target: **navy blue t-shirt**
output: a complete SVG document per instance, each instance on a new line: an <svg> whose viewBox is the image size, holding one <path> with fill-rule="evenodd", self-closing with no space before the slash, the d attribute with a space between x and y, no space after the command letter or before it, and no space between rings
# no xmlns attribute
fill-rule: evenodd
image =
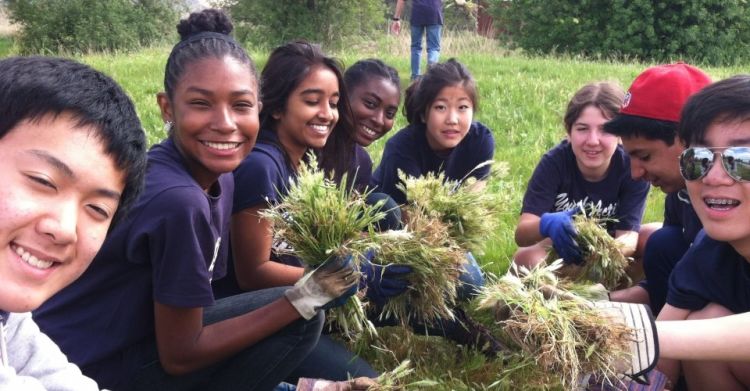
<svg viewBox="0 0 750 391"><path fill-rule="evenodd" d="M607 228L612 234L614 230L635 231L639 229L645 206L646 199L650 186L645 180L634 181L630 175L630 159L619 144L612 157L609 169L605 178L597 182L591 182L585 179L579 169L570 143L565 140L544 154L534 171L530 180L523 200L522 213L529 213L540 216L544 213L568 210L577 205L584 206L587 211L594 211L601 217L616 218L618 223L608 224Z"/></svg>
<svg viewBox="0 0 750 391"><path fill-rule="evenodd" d="M372 160L365 148L358 144L355 144L354 159L348 172L356 173L354 184L355 189L361 192L365 190L369 185L372 175Z"/></svg>
<svg viewBox="0 0 750 391"><path fill-rule="evenodd" d="M700 231L693 244L673 270L670 279L667 303L678 308L698 311L710 303L717 303L736 313L742 313L750 311L750 265L729 243L717 241L707 236L704 231Z"/></svg>
<svg viewBox="0 0 750 391"><path fill-rule="evenodd" d="M415 26L439 25L443 25L443 11L442 0L412 0L412 8L411 12L410 23Z"/></svg>
<svg viewBox="0 0 750 391"><path fill-rule="evenodd" d="M678 226L682 228L683 236L687 243L692 243L698 233L702 228L702 224L693 208L686 190L684 189L675 192L667 194L665 199L664 226Z"/></svg>
<svg viewBox="0 0 750 391"><path fill-rule="evenodd" d="M398 175L398 169L411 176L418 177L430 173L444 172L447 179L454 180L461 180L469 174L479 179L484 179L489 175L490 167L485 166L473 171L479 164L493 159L495 145L491 130L479 122L473 122L466 136L455 148L446 155L439 155L430 148L426 136L426 128L424 124L410 125L401 130L387 141L381 160L371 179L371 185L379 191L387 194L393 198L397 203L402 204L406 202L406 196L402 191L397 189L396 185L400 182Z"/></svg>
<svg viewBox="0 0 750 391"><path fill-rule="evenodd" d="M145 190L126 219L119 223L109 235L91 265L79 279L56 295L34 313L34 318L42 330L56 342L71 361L82 367L83 372L107 388L115 388L128 380L135 371L134 363L124 362L121 356L122 352L139 343L155 339L154 301L170 306L192 308L209 306L215 303L211 288L211 279L224 276L228 247L228 233L234 182L231 174L222 175L207 194L190 175L182 158L171 139L156 145L149 151Z"/></svg>

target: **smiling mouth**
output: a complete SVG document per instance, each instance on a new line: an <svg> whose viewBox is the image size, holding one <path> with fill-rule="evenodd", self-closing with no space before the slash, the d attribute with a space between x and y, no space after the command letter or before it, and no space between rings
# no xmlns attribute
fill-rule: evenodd
<svg viewBox="0 0 750 391"><path fill-rule="evenodd" d="M366 135L372 138L378 137L377 136L378 134L379 133L374 130L364 125L361 125L361 128Z"/></svg>
<svg viewBox="0 0 750 391"><path fill-rule="evenodd" d="M704 198L705 203L711 210L726 211L732 209L736 207L740 204L740 201L731 199L719 198Z"/></svg>
<svg viewBox="0 0 750 391"><path fill-rule="evenodd" d="M238 142L218 142L202 141L201 143L206 146L213 149L222 150L228 150L237 148L242 144Z"/></svg>
<svg viewBox="0 0 750 391"><path fill-rule="evenodd" d="M330 128L329 125L326 125L314 124L309 126L316 132L322 134L327 134Z"/></svg>
<svg viewBox="0 0 750 391"><path fill-rule="evenodd" d="M53 261L41 260L36 257L30 253L22 247L17 245L13 245L12 247L22 260L29 265L39 269L48 269L56 263Z"/></svg>

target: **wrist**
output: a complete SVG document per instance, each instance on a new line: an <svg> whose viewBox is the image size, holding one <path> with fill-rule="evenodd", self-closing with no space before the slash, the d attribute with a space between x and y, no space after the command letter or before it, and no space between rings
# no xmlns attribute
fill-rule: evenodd
<svg viewBox="0 0 750 391"><path fill-rule="evenodd" d="M401 21L400 20L400 17L394 16L392 17L392 21L397 22Z"/></svg>

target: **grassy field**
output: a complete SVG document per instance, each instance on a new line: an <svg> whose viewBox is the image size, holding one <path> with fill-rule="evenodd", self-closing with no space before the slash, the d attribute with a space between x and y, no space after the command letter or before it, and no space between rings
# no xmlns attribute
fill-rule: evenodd
<svg viewBox="0 0 750 391"><path fill-rule="evenodd" d="M526 183L540 156L564 137L561 117L568 99L579 87L588 82L600 80L618 81L625 89L637 74L650 64L584 60L577 58L531 58L502 49L495 41L468 35L448 32L445 36L441 56L443 60L454 56L466 64L478 82L480 93L480 107L475 118L493 129L496 142L495 160L507 162L510 167L509 176L492 184L494 191L508 191L512 197L501 227L488 241L488 251L479 258L487 271L497 274L504 272L515 249L513 233ZM519 370L512 372L503 371L503 363L487 362L482 356L464 350L435 337L425 338L393 331L383 336L390 351L362 353L381 369L393 368L403 358L411 358L417 366L417 373L411 379L431 379L440 383L439 389L519 389L544 388L548 380L533 376L533 366L512 365ZM164 137L161 120L154 95L162 89L164 64L170 48L149 48L136 53L124 54L89 55L77 58L108 74L121 83L134 100L151 143L156 142ZM398 37L383 36L367 43L357 44L344 53L333 53L347 65L361 58L377 57L396 67L405 81L409 76L409 45L406 33ZM650 195L644 222L660 221L663 208L663 195L656 189ZM741 72L740 68L704 68L716 80ZM0 40L0 56L8 55L13 50L7 37ZM268 53L250 49L252 57L261 68ZM378 162L384 143L382 139L371 148L373 159ZM405 126L405 120L399 115L395 129ZM405 338L412 343L403 343Z"/></svg>

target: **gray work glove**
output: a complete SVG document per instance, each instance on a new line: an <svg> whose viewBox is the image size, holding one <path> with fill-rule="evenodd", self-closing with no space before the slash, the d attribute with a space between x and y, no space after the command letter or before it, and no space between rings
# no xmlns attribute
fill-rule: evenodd
<svg viewBox="0 0 750 391"><path fill-rule="evenodd" d="M351 296L357 289L350 289L358 284L359 277L352 265L351 256L348 256L345 260L331 259L312 271L306 274L292 287L285 291L285 295L302 317L309 320L322 308L331 301L345 295Z"/></svg>

